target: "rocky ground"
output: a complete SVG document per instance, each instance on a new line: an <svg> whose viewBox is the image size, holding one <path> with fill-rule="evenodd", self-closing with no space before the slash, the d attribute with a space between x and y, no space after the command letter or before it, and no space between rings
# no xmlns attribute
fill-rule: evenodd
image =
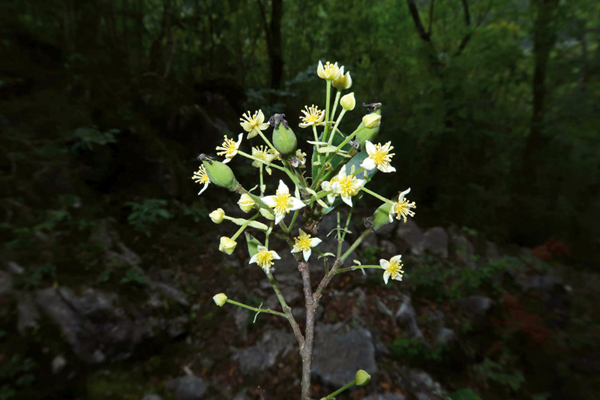
<svg viewBox="0 0 600 400"><path fill-rule="evenodd" d="M206 221L190 229L174 221L150 238L121 231L118 223L108 218L88 228L74 241L73 236L35 238L41 257L58 266L55 272L26 258L9 260L0 272L0 299L2 307L0 399L112 399L159 400L299 398L300 361L295 340L286 321L275 316L255 314L235 306L215 307L211 297L219 291L248 304L278 309L278 302L260 269L250 264L243 245L229 258L217 251L215 242L223 226L208 225ZM357 369L365 369L374 379L365 387L341 394L338 399L384 400L460 398L507 399L597 399L599 374L598 269L569 263L568 250L553 240L534 250L515 247L500 247L469 229L434 227L422 229L412 220L405 224L389 224L368 239L354 257L367 264L402 253L406 272L403 282L383 283L381 271L353 272L337 276L324 296L317 318L313 397L319 398L352 380ZM304 316L301 279L290 255L281 245L275 249L284 257L273 272L298 320ZM313 284L322 276L322 266L313 261ZM327 217L320 230L328 233L335 225L333 217ZM350 240L362 229L357 217ZM85 246L69 246L69 241L85 242ZM331 245L323 243L321 251L328 251Z"/></svg>

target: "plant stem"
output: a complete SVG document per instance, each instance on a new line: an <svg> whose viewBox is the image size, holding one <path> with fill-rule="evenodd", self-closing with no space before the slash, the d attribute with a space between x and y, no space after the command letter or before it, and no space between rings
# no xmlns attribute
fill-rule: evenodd
<svg viewBox="0 0 600 400"><path fill-rule="evenodd" d="M332 145L333 139L336 133L338 127L342 119L346 112L346 109L342 109L342 110L339 117L338 118L332 131L331 137L329 139L328 144L331 145Z"/></svg>
<svg viewBox="0 0 600 400"><path fill-rule="evenodd" d="M268 309L261 309L250 306L239 302L228 299L227 302L252 311L262 313L266 313L280 316L286 318L287 318L287 315L283 313L276 311Z"/></svg>
<svg viewBox="0 0 600 400"><path fill-rule="evenodd" d="M342 90L337 89L336 96L334 102L333 110L332 111L331 117L332 121L335 116L336 110L339 103L340 98Z"/></svg>
<svg viewBox="0 0 600 400"><path fill-rule="evenodd" d="M363 191L384 202L385 203L394 204L394 202L378 194L363 186L361 189Z"/></svg>
<svg viewBox="0 0 600 400"><path fill-rule="evenodd" d="M323 141L326 141L329 129L330 113L330 109L331 87L332 83L329 79L326 82L327 87L326 98L326 108L325 121L325 125L323 137Z"/></svg>
<svg viewBox="0 0 600 400"><path fill-rule="evenodd" d="M263 131L258 130L258 132L261 137L270 148L277 154L279 153L275 147L272 144L266 137L262 132Z"/></svg>
<svg viewBox="0 0 600 400"><path fill-rule="evenodd" d="M341 274L339 273L349 272L361 269L382 269L382 267L378 265L354 265L354 266L346 268L336 270L335 274Z"/></svg>
<svg viewBox="0 0 600 400"><path fill-rule="evenodd" d="M348 389L356 384L356 380L353 380L353 381L349 383L332 393L326 397L325 398L324 400L329 400L334 399L334 396L341 393L347 389Z"/></svg>
<svg viewBox="0 0 600 400"><path fill-rule="evenodd" d="M287 304L273 276L270 272L265 272L284 311L284 315L288 320L290 324L301 349L305 346L305 339L291 311L291 308Z"/></svg>

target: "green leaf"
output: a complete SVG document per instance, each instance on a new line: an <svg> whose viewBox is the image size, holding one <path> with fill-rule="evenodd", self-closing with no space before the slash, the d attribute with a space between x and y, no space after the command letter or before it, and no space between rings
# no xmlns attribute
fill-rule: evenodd
<svg viewBox="0 0 600 400"><path fill-rule="evenodd" d="M449 394L450 399L455 400L481 400L481 399L475 392L470 389L466 388L463 388L451 394Z"/></svg>
<svg viewBox="0 0 600 400"><path fill-rule="evenodd" d="M245 231L246 241L247 239L248 250L250 257L252 257L258 253L257 247L262 245L262 243L249 233Z"/></svg>

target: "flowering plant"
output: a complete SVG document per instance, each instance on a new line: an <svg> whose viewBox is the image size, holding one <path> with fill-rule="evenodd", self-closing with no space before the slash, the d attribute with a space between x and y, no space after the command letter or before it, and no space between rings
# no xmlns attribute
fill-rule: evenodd
<svg viewBox="0 0 600 400"><path fill-rule="evenodd" d="M397 171L391 164L393 156L391 142L375 144L381 125L381 103L364 104L368 112L351 134L344 134L339 127L346 112L354 110L356 103L354 92L342 96L342 92L353 86L350 74L336 64L318 62L317 75L326 81L325 108L321 110L313 104L301 111L299 128L312 130L312 158L308 167L306 154L299 149L297 137L283 114L275 114L266 122L262 110L245 113L240 120L247 139L259 136L265 144L253 147L250 154L241 150L244 133L239 133L237 140L226 137L216 154L225 158L221 161L203 153L197 158L203 163L191 178L201 185L200 195L212 184L240 195L238 204L242 212L254 214L248 219L229 216L220 208L210 214L211 221L218 224L226 220L241 226L231 237L223 236L219 242L219 251L229 255L235 251L238 237L245 233L250 264L255 264L262 269L271 284L280 303L282 311L253 307L230 299L222 292L213 297L217 305L233 304L260 313L272 314L287 319L299 344L302 361L302 377L301 400L309 400L315 317L324 290L337 274L358 270L380 269L386 285L390 279L401 281L403 274L401 255L397 255L388 260L381 259L379 265L364 265L356 259L351 266L343 267L348 258L367 236L395 219L407 223L407 217L414 216L415 203L405 199L410 189L400 192L397 198L388 199L366 187L376 172L391 173ZM274 272L281 255L269 248L272 237L287 241L302 278L306 310L306 326L302 332L277 284ZM383 203L365 223L366 228L344 253L342 249L350 223L354 205L365 193L375 197ZM252 160L252 166L258 168L259 185L250 191L237 181L227 163L240 156ZM323 240L317 236L323 215L337 211L337 254L320 252L317 248ZM315 289L311 283L309 264L313 251L323 260L326 273ZM329 399L353 385L365 385L370 378L366 371L358 370L356 379L323 399ZM270 175L274 169L283 174L276 188L269 188L264 182L264 170ZM264 243L246 231L250 227L264 232ZM340 223L340 207L350 207L345 225ZM301 211L303 216L302 229L295 226ZM334 100L331 95L332 87L338 90ZM270 141L266 135L272 129Z"/></svg>

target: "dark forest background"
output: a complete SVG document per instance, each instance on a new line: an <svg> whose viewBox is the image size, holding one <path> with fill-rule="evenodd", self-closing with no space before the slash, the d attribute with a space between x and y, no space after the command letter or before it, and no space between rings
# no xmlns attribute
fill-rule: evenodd
<svg viewBox="0 0 600 400"><path fill-rule="evenodd" d="M324 84L316 75L317 60L338 62L351 72L358 103L383 102L381 142L391 140L395 148L394 165L399 172L372 182L373 189L389 198L403 188L412 187L410 201L416 201L419 227L458 225L465 231L501 244L534 247L551 240L566 244L571 265L597 272L600 243L600 3L593 0L374 0L227 0L24 0L0 2L0 235L4 262L27 270L18 287L30 289L50 285L80 285L93 279L117 285L143 284L145 277L135 268L114 271L98 265L98 250L86 242L91 231L109 219L124 241L145 259L173 253L196 258L217 244L196 239L207 232L207 214L230 194L212 187L200 197L190 175L199 167L195 157L201 152L212 153L224 134L237 135L243 111L262 109L267 116L283 111L293 123L306 103L323 105ZM240 182L254 180L255 170L235 159L232 164ZM348 114L346 124L359 123L362 110ZM2 316L8 325L17 323L9 311ZM378 202L367 200L365 207L378 207ZM295 128L301 140L310 134ZM4 380L23 372L5 372ZM182 244L179 231L190 234Z"/></svg>

